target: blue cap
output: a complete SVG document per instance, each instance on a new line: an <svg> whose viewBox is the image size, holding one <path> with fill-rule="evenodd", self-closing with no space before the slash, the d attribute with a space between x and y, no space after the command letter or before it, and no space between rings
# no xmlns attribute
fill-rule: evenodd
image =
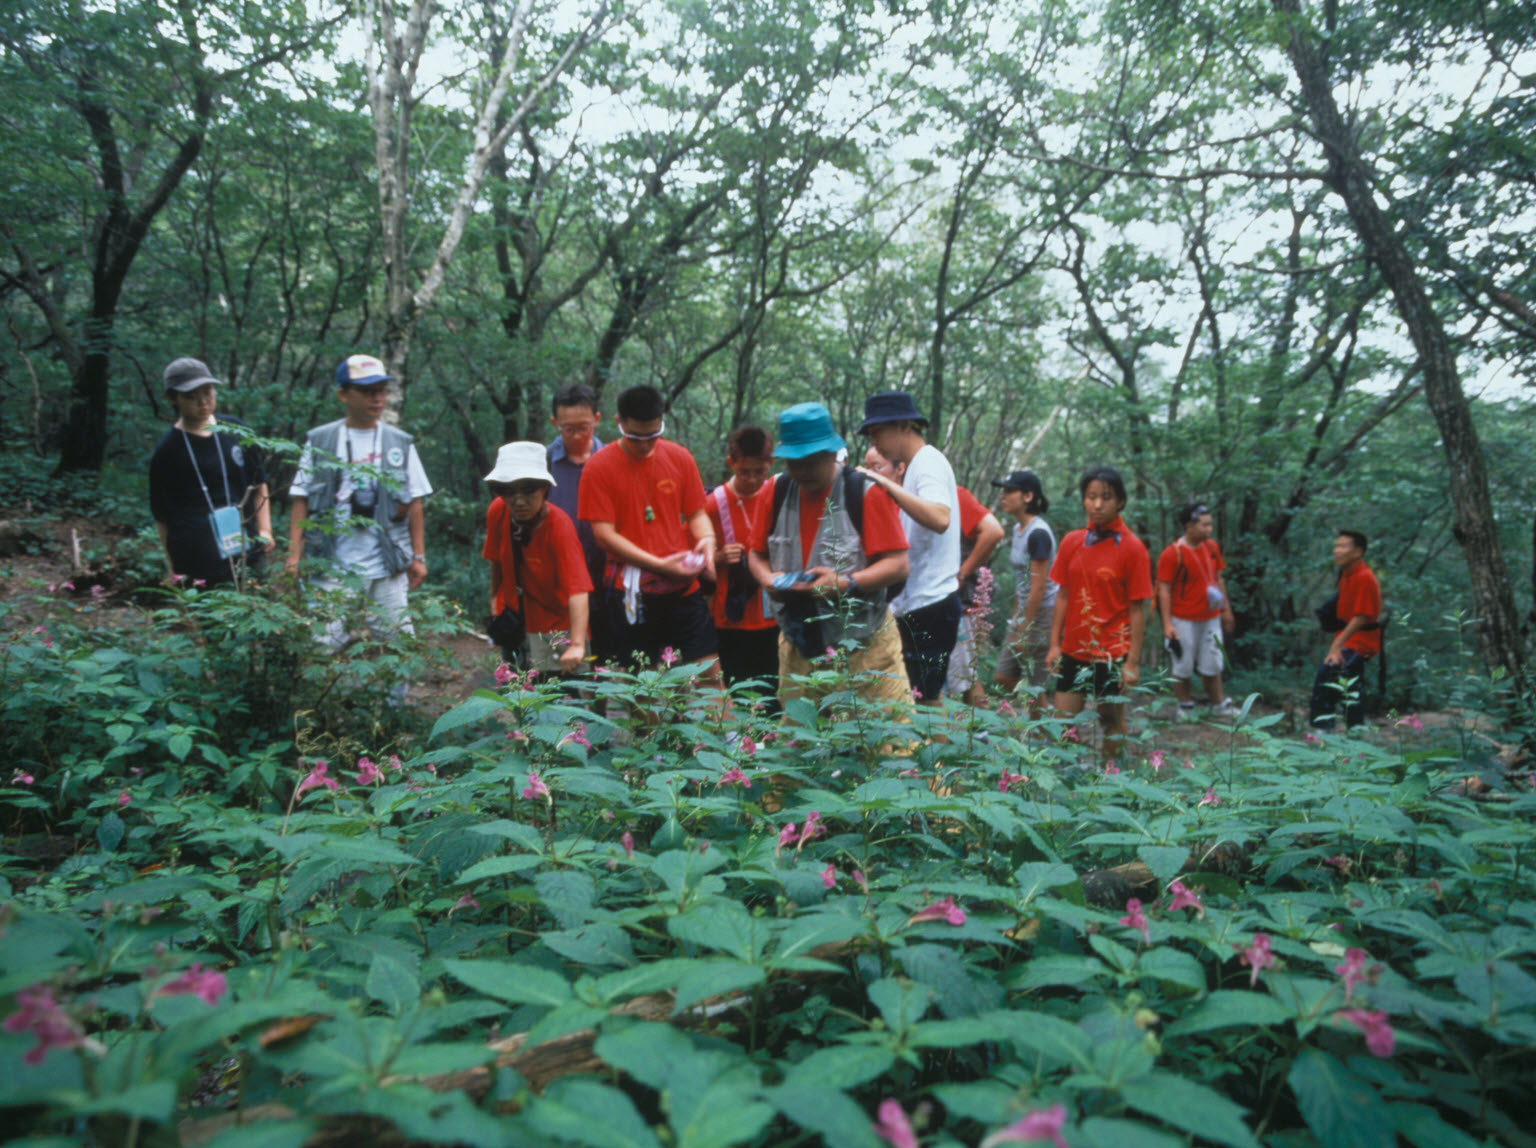
<svg viewBox="0 0 1536 1148"><path fill-rule="evenodd" d="M868 433L874 426L891 423L910 422L926 428L928 420L919 413L911 396L901 391L879 392L865 400L865 419L858 429L860 434Z"/></svg>
<svg viewBox="0 0 1536 1148"><path fill-rule="evenodd" d="M794 405L782 411L778 418L777 444L774 453L777 459L799 459L821 452L836 452L846 448L846 443L834 430L831 415L822 403L809 402Z"/></svg>
<svg viewBox="0 0 1536 1148"><path fill-rule="evenodd" d="M355 354L342 361L335 373L336 381L339 386L353 385L362 386L374 385L391 380L382 362L376 357L363 354Z"/></svg>

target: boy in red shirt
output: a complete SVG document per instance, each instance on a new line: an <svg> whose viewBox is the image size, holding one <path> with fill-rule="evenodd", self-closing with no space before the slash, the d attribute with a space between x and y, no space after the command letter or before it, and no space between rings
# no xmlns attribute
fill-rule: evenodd
<svg viewBox="0 0 1536 1148"><path fill-rule="evenodd" d="M1234 618L1222 572L1226 566L1217 543L1213 540L1213 518L1205 504L1193 503L1181 508L1177 517L1185 532L1162 552L1157 566L1157 594L1166 648L1170 651L1172 684L1181 719L1192 719L1196 713L1190 685L1191 674L1198 672L1205 686L1212 716L1235 716L1240 710L1224 695L1221 675L1225 667L1220 632L1233 630Z"/></svg>
<svg viewBox="0 0 1536 1148"><path fill-rule="evenodd" d="M547 498L556 483L546 466L545 447L532 441L502 445L494 468L484 479L494 499L488 511L483 556L491 562L492 615L508 610L520 613L527 632L530 668L546 672L577 673L586 657L589 626L589 597L592 585L574 522ZM503 648L503 656L510 662L517 652Z"/></svg>
<svg viewBox="0 0 1536 1148"><path fill-rule="evenodd" d="M712 574L716 539L705 509L705 496L696 461L685 448L663 439L665 402L657 388L641 384L622 391L615 402L620 439L597 451L585 466L579 492L579 518L590 523L595 539L609 557L603 590L604 625L600 631L608 648L597 653L628 665L655 665L669 649L668 661L707 663L710 679L718 679L717 638L698 580L700 573Z"/></svg>
<svg viewBox="0 0 1536 1148"><path fill-rule="evenodd" d="M1328 652L1317 672L1311 692L1309 719L1312 725L1333 728L1340 713L1351 728L1364 722L1364 707L1358 691L1366 662L1381 652L1380 617L1383 603L1378 578L1363 559L1369 542L1363 532L1347 529L1338 533L1333 546L1333 560L1339 571L1337 596L1331 624L1324 627L1334 631Z"/></svg>
<svg viewBox="0 0 1536 1148"><path fill-rule="evenodd" d="M1106 756L1119 756L1127 728L1125 703L1105 700L1126 694L1139 681L1139 661L1144 632L1147 602L1152 596L1150 561L1144 544L1126 527L1121 516L1127 500L1123 480L1117 470L1104 466L1089 469L1079 482L1088 527L1068 534L1062 541L1049 576L1058 586L1046 665L1059 671L1055 697L1056 709L1064 716L1074 716L1083 710L1089 693L1097 698Z"/></svg>
<svg viewBox="0 0 1536 1148"><path fill-rule="evenodd" d="M756 426L744 426L732 431L727 441L727 462L733 477L713 490L706 499L706 508L716 539L715 561L717 580L710 607L719 645L721 671L728 687L751 681L768 683L767 692L772 695L778 672L778 625L764 612L764 594L747 565L747 554L756 521L772 498L773 443L766 429Z"/></svg>

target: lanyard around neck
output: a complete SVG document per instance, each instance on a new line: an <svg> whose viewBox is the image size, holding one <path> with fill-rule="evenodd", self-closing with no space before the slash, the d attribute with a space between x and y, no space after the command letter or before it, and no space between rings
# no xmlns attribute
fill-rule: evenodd
<svg viewBox="0 0 1536 1148"><path fill-rule="evenodd" d="M213 503L190 442L190 437L184 428L179 428L196 476L210 511L217 509ZM220 467L224 491L225 505L234 505L228 478L225 456L218 438L219 433L216 428L212 434L211 438L220 462Z"/></svg>

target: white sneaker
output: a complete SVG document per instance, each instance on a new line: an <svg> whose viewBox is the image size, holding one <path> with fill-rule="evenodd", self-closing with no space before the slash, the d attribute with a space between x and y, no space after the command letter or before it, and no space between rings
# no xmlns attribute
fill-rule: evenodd
<svg viewBox="0 0 1536 1148"><path fill-rule="evenodd" d="M1179 703L1177 708L1176 719L1180 722L1193 722L1198 720L1195 703L1192 702L1188 703Z"/></svg>
<svg viewBox="0 0 1536 1148"><path fill-rule="evenodd" d="M1209 714L1213 717L1236 717L1240 715L1242 709L1230 698L1224 698L1222 702L1209 708Z"/></svg>

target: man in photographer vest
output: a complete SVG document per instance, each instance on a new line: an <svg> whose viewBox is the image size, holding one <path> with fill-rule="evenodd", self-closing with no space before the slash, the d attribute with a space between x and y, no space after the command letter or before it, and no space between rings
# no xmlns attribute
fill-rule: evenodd
<svg viewBox="0 0 1536 1148"><path fill-rule="evenodd" d="M322 566L314 580L321 589L336 589L347 574L361 580L368 624L377 636L414 631L407 610L408 591L417 588L426 578L423 499L433 493L410 435L381 421L387 401L388 374L377 357L352 354L337 367L338 398L345 412L343 418L310 430L289 492L292 502L286 570L295 574L306 557ZM334 650L346 645L351 629L343 618L329 622L322 640Z"/></svg>

